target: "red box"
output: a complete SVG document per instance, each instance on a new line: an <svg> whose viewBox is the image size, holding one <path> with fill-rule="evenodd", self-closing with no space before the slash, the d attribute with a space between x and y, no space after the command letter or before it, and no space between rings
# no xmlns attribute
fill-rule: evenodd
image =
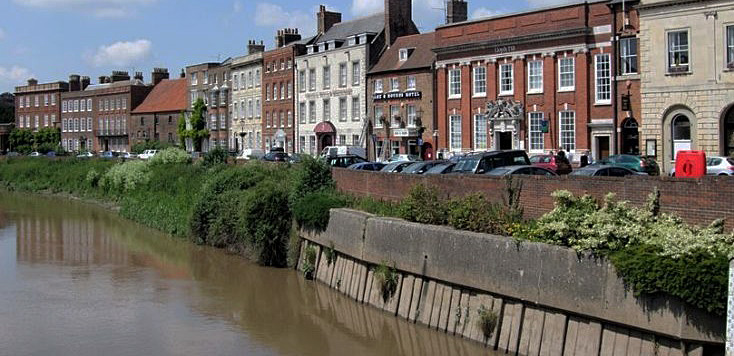
<svg viewBox="0 0 734 356"><path fill-rule="evenodd" d="M705 176L707 172L706 167L706 156L704 151L679 151L676 156L675 173L675 177L692 178L699 178Z"/></svg>

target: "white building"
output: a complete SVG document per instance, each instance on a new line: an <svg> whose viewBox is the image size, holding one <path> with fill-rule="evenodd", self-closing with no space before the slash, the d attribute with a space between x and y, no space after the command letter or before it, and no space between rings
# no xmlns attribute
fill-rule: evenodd
<svg viewBox="0 0 734 356"><path fill-rule="evenodd" d="M231 65L231 86L230 115L231 119L230 128L229 146L230 150L240 153L245 149L262 149L262 66L264 46L251 40L248 45L248 55L234 58Z"/></svg>

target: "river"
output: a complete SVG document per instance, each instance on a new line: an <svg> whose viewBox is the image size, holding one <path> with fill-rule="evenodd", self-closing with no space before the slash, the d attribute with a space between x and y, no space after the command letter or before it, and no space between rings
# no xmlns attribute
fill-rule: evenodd
<svg viewBox="0 0 734 356"><path fill-rule="evenodd" d="M319 283L303 280L295 270L266 268L216 249L192 245L128 221L105 209L66 199L0 192L0 355L362 355L459 355L492 354L489 350L477 344L411 323L358 303Z"/></svg>

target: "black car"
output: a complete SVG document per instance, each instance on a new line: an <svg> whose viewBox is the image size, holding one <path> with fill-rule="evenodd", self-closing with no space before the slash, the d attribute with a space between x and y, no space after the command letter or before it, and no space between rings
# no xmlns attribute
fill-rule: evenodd
<svg viewBox="0 0 734 356"><path fill-rule="evenodd" d="M633 175L648 175L647 173L639 172L623 167L618 166L602 165L591 165L576 170L569 175L590 176L598 176L621 177Z"/></svg>
<svg viewBox="0 0 734 356"><path fill-rule="evenodd" d="M437 165L446 163L449 161L437 160L432 161L423 161L414 163L410 165L403 169L402 173L413 174L424 174L430 169Z"/></svg>
<svg viewBox="0 0 734 356"><path fill-rule="evenodd" d="M513 175L529 175L552 176L557 176L558 174L548 169L540 167L532 166L505 166L503 167L496 168L486 173L486 175L498 176Z"/></svg>
<svg viewBox="0 0 734 356"><path fill-rule="evenodd" d="M525 151L521 150L510 150L506 151L495 151L472 154L462 157L452 169L452 174L483 174L492 170L498 167L522 165L531 165L528 157Z"/></svg>
<svg viewBox="0 0 734 356"><path fill-rule="evenodd" d="M287 162L289 161L289 157L287 153L281 151L281 152L276 151L272 151L264 155L262 159L265 161L276 162Z"/></svg>
<svg viewBox="0 0 734 356"><path fill-rule="evenodd" d="M455 163L449 161L449 162L436 165L425 172L424 174L428 175L439 174L446 174L450 173L455 165Z"/></svg>
<svg viewBox="0 0 734 356"><path fill-rule="evenodd" d="M335 156L326 158L326 161L329 166L335 167L346 168L354 164L358 163L367 162L366 160L358 156L354 155L339 155Z"/></svg>
<svg viewBox="0 0 734 356"><path fill-rule="evenodd" d="M356 163L346 168L348 169L353 170L379 171L386 165L384 163L376 162L364 162L360 163Z"/></svg>

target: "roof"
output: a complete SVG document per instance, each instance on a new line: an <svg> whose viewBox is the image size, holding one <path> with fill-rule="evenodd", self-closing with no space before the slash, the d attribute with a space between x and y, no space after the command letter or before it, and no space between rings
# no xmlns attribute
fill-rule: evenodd
<svg viewBox="0 0 734 356"><path fill-rule="evenodd" d="M185 110L187 107L187 79L172 79L174 80L165 79L155 86L143 102L131 112L134 114L160 112L168 112Z"/></svg>
<svg viewBox="0 0 734 356"><path fill-rule="evenodd" d="M346 38L354 35L366 33L379 33L383 31L385 26L384 21L384 14L382 12L367 16L336 24L317 39L317 42L327 42L335 40L346 40Z"/></svg>
<svg viewBox="0 0 734 356"><path fill-rule="evenodd" d="M383 53L378 62L369 73L372 74L391 71L431 68L435 60L435 54L432 50L435 42L435 31L429 33L403 36L396 39L395 43L391 46ZM399 51L403 48L414 49L406 61L399 61Z"/></svg>
<svg viewBox="0 0 734 356"><path fill-rule="evenodd" d="M83 91L89 91L102 89L115 87L134 86L143 86L147 85L144 82L137 79L132 79L128 80L117 81L112 83L98 84L93 84L86 87Z"/></svg>

